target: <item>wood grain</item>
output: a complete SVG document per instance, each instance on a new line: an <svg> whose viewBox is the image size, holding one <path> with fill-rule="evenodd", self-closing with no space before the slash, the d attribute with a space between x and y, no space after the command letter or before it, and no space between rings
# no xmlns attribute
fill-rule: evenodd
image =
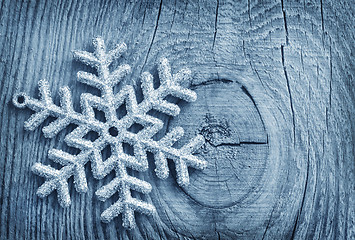
<svg viewBox="0 0 355 240"><path fill-rule="evenodd" d="M267 1L263 2L222 0L210 1L105 1L61 0L57 1L33 0L20 1L2 0L0 10L0 124L0 239L237 239L355 239L355 126L354 41L355 11L353 1ZM132 66L132 74L125 79L126 83L137 84L141 73L148 70L157 76L156 61L161 56L169 58L174 72L186 66L194 72L193 87L198 95L198 100L191 104L181 102L182 112L177 118L172 119L159 115L167 123L160 135L173 126L183 126L187 132L180 145L197 132L203 134L207 143L198 153L208 161L208 168L203 171L191 170L191 185L182 189L175 183L173 170L167 181L160 180L151 172L133 174L152 183L153 191L146 199L154 203L158 211L152 218L137 214L137 229L130 231L123 229L119 218L108 224L100 223L100 214L115 198L102 204L94 195L95 190L109 181L113 174L100 181L94 180L87 166L89 192L85 194L75 193L73 184L69 185L73 204L67 210L60 207L54 193L42 200L34 194L44 180L30 173L30 167L36 162L52 164L47 158L47 151L53 147L75 152L63 144L63 139L73 126L52 139L45 139L40 129L30 132L23 131L23 123L30 115L30 110L19 111L10 104L13 94L21 90L36 97L38 79L47 79L54 94L61 86L69 85L76 103L75 109L79 111L79 95L84 92L99 93L95 90L75 81L77 71L90 69L72 59L71 50L92 50L91 39L100 34L112 46L118 42L125 42L129 49L121 61ZM54 100L59 101L57 93Z"/></svg>

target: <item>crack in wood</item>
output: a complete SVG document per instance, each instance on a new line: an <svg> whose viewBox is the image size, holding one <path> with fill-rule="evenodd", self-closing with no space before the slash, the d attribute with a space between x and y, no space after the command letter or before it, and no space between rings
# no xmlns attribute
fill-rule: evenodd
<svg viewBox="0 0 355 240"><path fill-rule="evenodd" d="M218 17L219 1L220 0L217 0L216 8L215 19L214 31L214 35L212 49L214 49L216 39L217 31Z"/></svg>
<svg viewBox="0 0 355 240"><path fill-rule="evenodd" d="M161 0L160 3L157 17L155 26L151 42L150 43L146 56L141 72L143 71L144 67L146 64L151 50L152 46L153 45L157 30L158 26L161 13L163 1Z"/></svg>
<svg viewBox="0 0 355 240"><path fill-rule="evenodd" d="M260 117L260 119L263 125L264 130L266 131L265 124L262 116L259 109L256 104L256 103L254 99L249 92L245 86L241 86L242 91L247 95L252 102L254 106ZM267 144L268 140L268 134L266 134L267 141L266 142Z"/></svg>
<svg viewBox="0 0 355 240"><path fill-rule="evenodd" d="M289 79L287 73L285 62L284 51L284 47L285 46L281 45L281 51L282 61L283 71L284 69L284 74L286 81L288 93L289 94L290 106L292 116L293 132L293 138L294 146L296 143L296 137L295 120L295 114L293 105L293 101L290 86Z"/></svg>
<svg viewBox="0 0 355 240"><path fill-rule="evenodd" d="M284 24L286 39L286 45L290 44L289 43L289 37L287 25L286 12L284 8L284 4L283 0L281 0L282 12L283 14Z"/></svg>

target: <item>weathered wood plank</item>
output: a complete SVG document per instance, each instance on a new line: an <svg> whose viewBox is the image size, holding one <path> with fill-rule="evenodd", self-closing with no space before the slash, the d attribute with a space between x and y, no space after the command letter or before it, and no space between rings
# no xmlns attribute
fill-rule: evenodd
<svg viewBox="0 0 355 240"><path fill-rule="evenodd" d="M219 0L215 1L90 1L72 0L50 1L18 1L2 0L0 7L0 124L0 239L149 239L166 238L277 239L355 239L355 129L354 38L355 12L352 1L270 1L264 2ZM125 42L129 48L122 61L132 66L132 74L125 79L129 83L137 83L142 71L150 71L156 75L155 61L163 55L171 61L173 72L187 66L194 72L193 84L199 99L193 104L180 103L183 111L175 120L162 116L168 127L183 126L187 133L181 144L197 132L202 133L208 141L200 153L210 163L205 171L191 171L191 186L184 188L177 187L173 172L166 181L159 180L152 172L134 174L152 183L154 189L147 199L155 204L159 213L151 218L137 214L137 228L132 231L124 230L120 218L108 224L100 223L100 214L113 200L102 203L94 196L95 190L109 181L113 174L100 181L94 180L87 167L89 191L85 194L78 194L71 183L72 204L67 210L60 207L54 194L40 200L34 193L43 180L30 173L30 167L36 162L52 164L47 158L47 151L53 147L75 152L63 144L64 137L72 128L61 132L55 139L45 139L40 128L31 133L23 131L23 123L30 115L29 111L18 111L10 103L13 94L21 90L32 96L37 94L36 86L39 79L47 79L54 94L62 85L70 85L76 104L75 109L79 110L79 95L83 92L99 93L93 89L75 81L77 71L90 69L72 60L71 50L80 49L91 50L91 38L100 34L111 46L118 42Z"/></svg>

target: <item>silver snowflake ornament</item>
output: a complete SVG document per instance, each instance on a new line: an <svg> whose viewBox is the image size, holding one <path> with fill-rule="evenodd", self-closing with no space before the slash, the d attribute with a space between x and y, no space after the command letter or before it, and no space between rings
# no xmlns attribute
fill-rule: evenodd
<svg viewBox="0 0 355 240"><path fill-rule="evenodd" d="M144 72L141 77L141 83L144 98L139 104L136 99L136 93L132 85L123 85L118 93L114 93L113 89L131 70L130 66L126 64L120 66L112 72L108 67L128 49L124 43L117 45L112 51L106 51L105 43L102 38L98 37L93 40L95 49L94 53L83 51L75 51L74 55L76 59L96 69L98 74L79 71L77 75L79 81L100 90L101 96L96 96L89 93L84 93L80 95L81 112L76 112L73 108L71 94L68 87L60 88L60 105L53 104L48 82L44 80L39 81L40 99L34 99L23 93L16 94L13 98L13 102L16 107L22 108L27 107L35 112L24 124L25 130L34 130L45 120L50 116L57 119L42 129L45 137L51 139L70 124L78 125L75 129L65 137L65 143L69 146L80 150L79 154L73 155L58 149L51 149L48 154L49 158L63 167L58 169L39 163L33 164L32 171L36 174L45 178L45 182L38 188L37 195L43 198L56 189L60 205L64 207L69 206L71 202L67 180L73 176L76 192L86 192L88 188L84 167L90 160L93 176L98 179L102 179L114 170L116 176L106 185L97 190L96 194L100 200L105 201L118 191L119 199L102 213L101 218L104 222L108 222L122 213L123 226L130 229L135 226L134 211L149 215L156 211L152 204L131 196L131 189L147 195L152 188L148 182L129 175L126 168L142 172L148 170L147 151L153 153L156 167L155 171L157 176L162 179L167 178L169 173L167 159L171 159L175 164L178 185L183 186L189 183L188 167L203 169L207 162L192 154L204 144L204 138L199 134L179 150L171 146L184 135L184 130L180 127L174 128L160 140L154 140L153 136L163 128L163 121L147 113L153 109L174 117L179 114L180 110L179 106L164 99L170 95L191 102L196 100L196 93L185 87L190 80L190 70L184 69L173 75L168 60L164 58L158 62L158 73L161 85L157 88L153 87L153 76L148 72ZM112 155L104 161L100 152L108 145L112 148ZM95 118L94 109L104 112L106 121L102 122ZM119 119L116 110L125 103L127 114ZM94 142L83 137L91 131L96 132L99 136ZM133 147L134 155L127 154L124 150L123 144L128 144ZM133 124L139 124L143 128L136 133L128 130Z"/></svg>

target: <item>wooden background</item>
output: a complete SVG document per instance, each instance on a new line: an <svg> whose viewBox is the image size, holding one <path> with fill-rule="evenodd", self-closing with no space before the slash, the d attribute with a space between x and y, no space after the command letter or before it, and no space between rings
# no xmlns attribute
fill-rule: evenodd
<svg viewBox="0 0 355 240"><path fill-rule="evenodd" d="M230 0L150 1L87 1L83 0L35 1L2 0L0 10L0 128L0 239L195 239L355 239L355 121L354 46L355 6L354 1L319 0L315 1L234 1ZM156 74L156 60L163 55L170 60L174 71L188 66L194 72L193 85L199 99L192 104L181 103L182 112L176 119L169 119L163 116L168 128L179 125L185 128L187 135L181 144L198 132L204 135L207 145L197 153L208 161L208 167L205 171L191 170L191 185L183 189L177 186L173 172L166 181L158 180L151 171L138 175L153 184L153 192L146 198L156 206L157 214L152 217L137 214L137 229L130 231L123 230L120 217L108 224L100 223L100 214L114 199L102 203L93 195L96 189L109 181L113 174L100 181L94 180L87 167L89 192L85 194L76 193L71 182L72 205L66 209L59 207L55 193L42 200L34 194L44 179L31 173L30 168L36 162L52 164L47 158L48 149L55 147L71 151L63 143L63 138L71 129L62 132L54 139L45 139L40 128L32 132L23 131L23 123L32 113L28 110L18 110L11 103L12 95L19 91L27 92L31 96L37 96L37 81L44 78L48 80L57 102L59 86L69 85L77 103L81 92L98 92L75 81L77 71L89 69L73 60L71 50L92 50L91 39L100 34L110 46L123 41L128 45L128 50L121 61L131 65L134 72L125 79L127 83L135 84L143 70Z"/></svg>

